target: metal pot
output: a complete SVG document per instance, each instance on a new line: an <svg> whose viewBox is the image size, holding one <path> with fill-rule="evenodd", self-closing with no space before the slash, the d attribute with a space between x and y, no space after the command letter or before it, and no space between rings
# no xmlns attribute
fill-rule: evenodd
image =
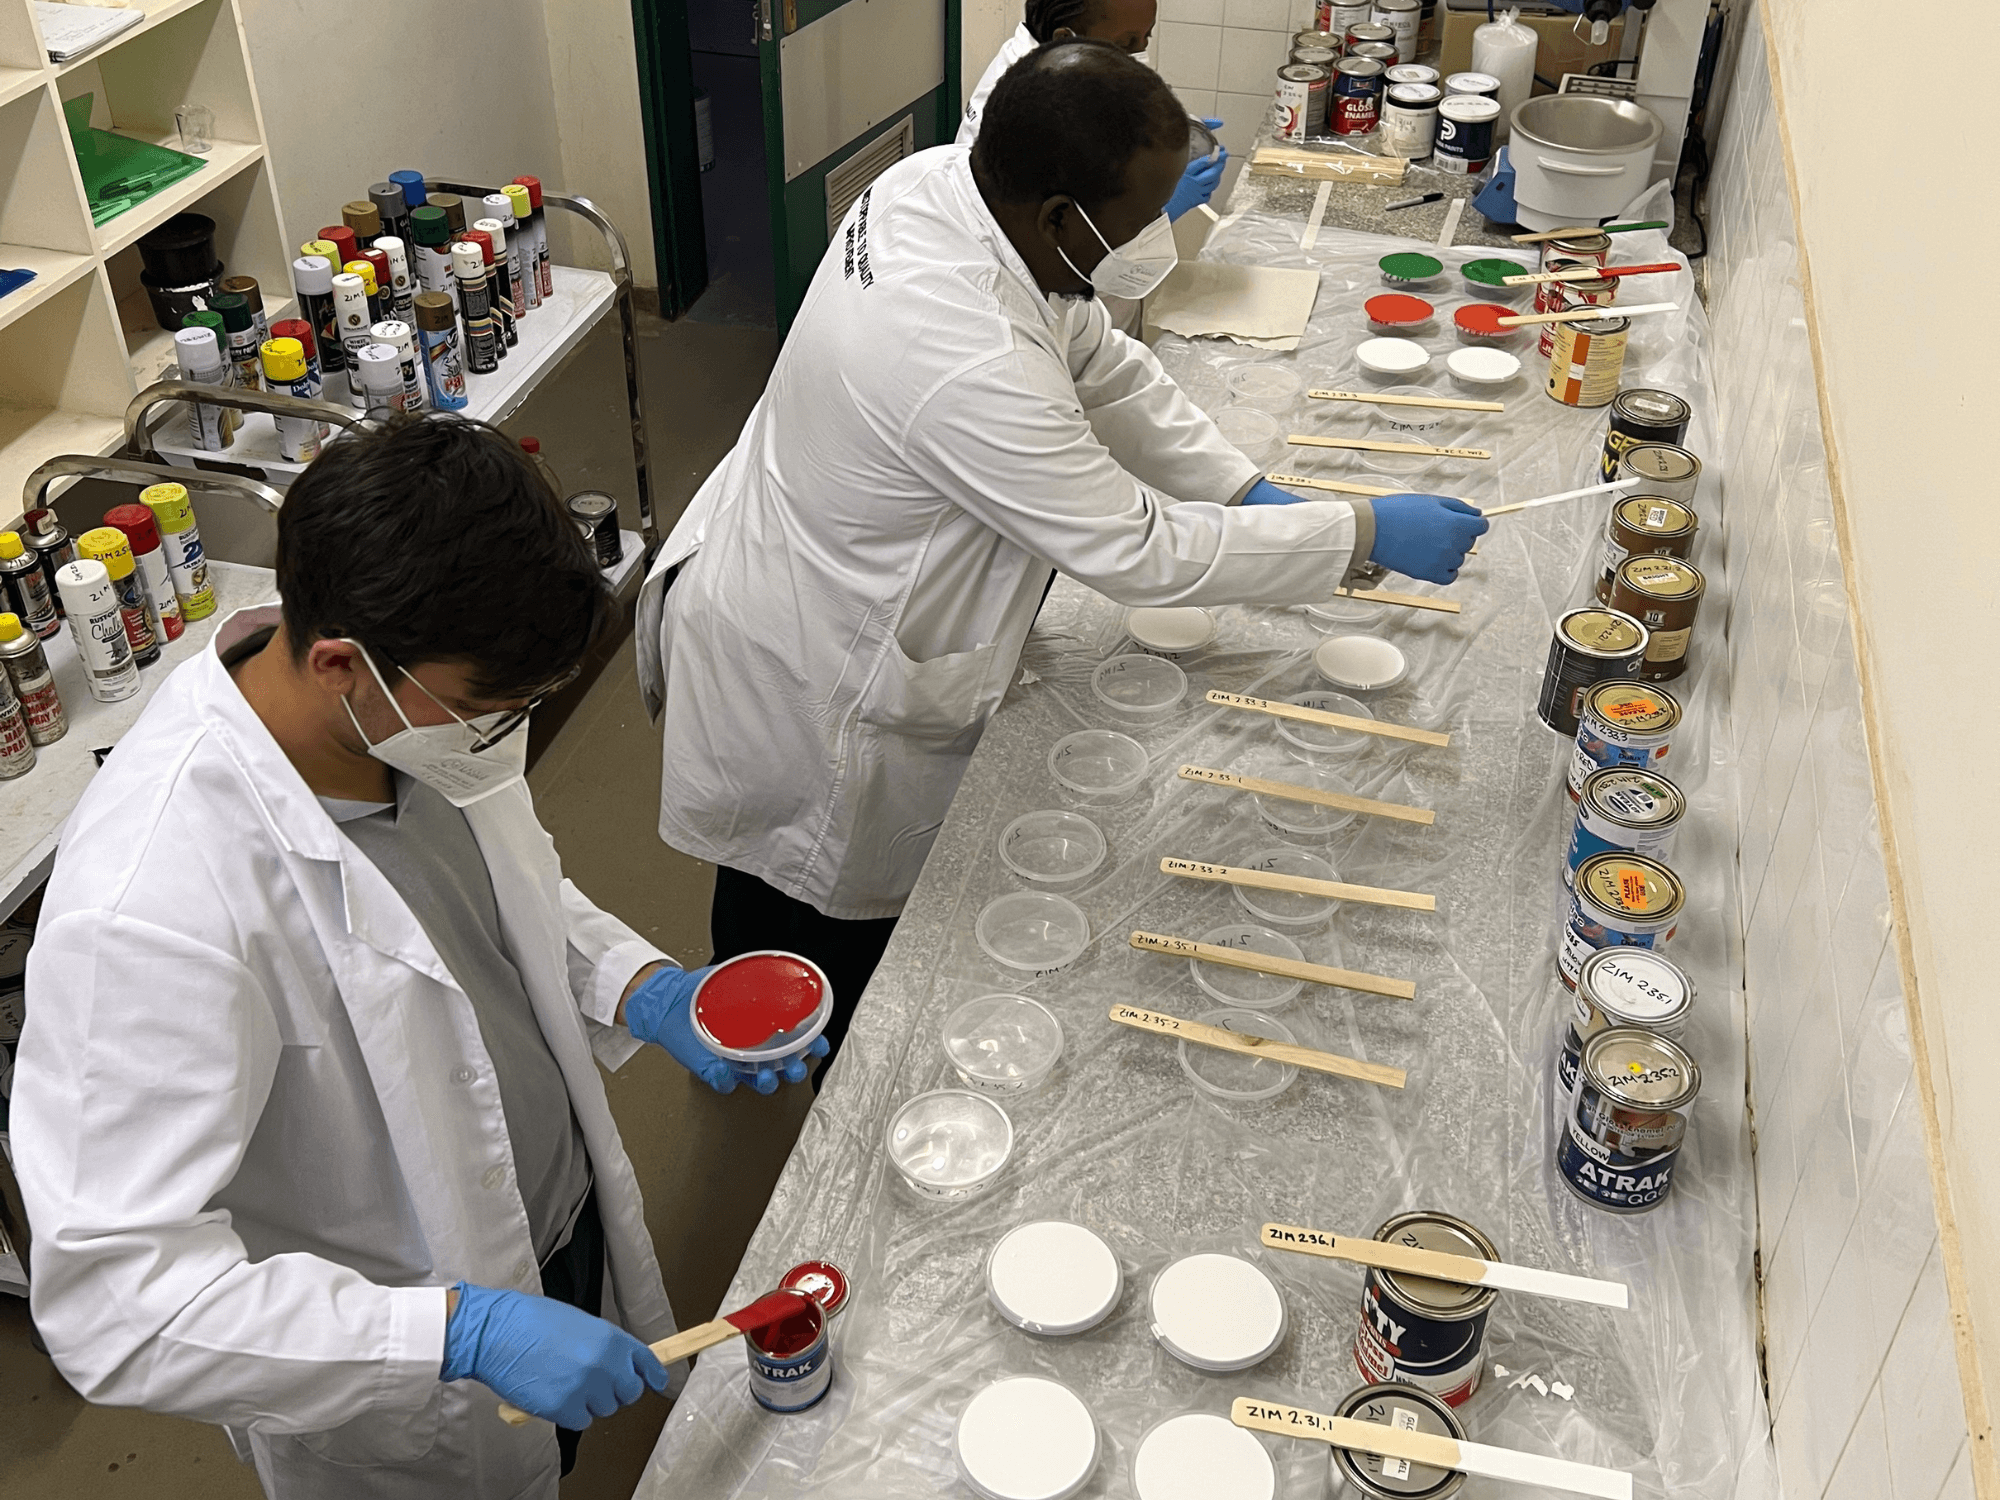
<svg viewBox="0 0 2000 1500"><path fill-rule="evenodd" d="M1510 117L1513 138L1509 158L1515 172L1515 201L1520 222L1529 228L1542 229L1596 223L1625 209L1649 184L1655 149L1664 127L1654 112L1629 101L1582 94L1553 94L1532 98L1517 106Z"/></svg>

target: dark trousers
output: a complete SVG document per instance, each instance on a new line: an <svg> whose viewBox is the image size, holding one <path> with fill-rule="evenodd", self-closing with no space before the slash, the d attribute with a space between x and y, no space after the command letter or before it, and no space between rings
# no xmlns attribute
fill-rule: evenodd
<svg viewBox="0 0 2000 1500"><path fill-rule="evenodd" d="M568 1240L542 1267L541 1276L544 1294L596 1316L601 1313L605 1254L605 1238L596 1205L594 1187L588 1193ZM562 1475L567 1476L574 1468L581 1431L557 1428Z"/></svg>
<svg viewBox="0 0 2000 1500"><path fill-rule="evenodd" d="M897 918L850 920L831 918L752 875L718 865L711 913L712 963L757 950L780 949L809 958L825 972L833 991L833 1014L824 1033L830 1052L812 1082L816 1092L841 1046L862 991L878 965L896 925Z"/></svg>

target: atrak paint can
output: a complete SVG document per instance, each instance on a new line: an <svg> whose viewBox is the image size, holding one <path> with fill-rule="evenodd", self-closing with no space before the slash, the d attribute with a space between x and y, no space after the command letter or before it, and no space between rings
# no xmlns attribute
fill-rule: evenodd
<svg viewBox="0 0 2000 1500"><path fill-rule="evenodd" d="M1574 991L1583 962L1595 950L1622 946L1654 949L1672 937L1685 904L1686 890L1679 876L1664 863L1641 855L1616 851L1590 856L1576 868L1558 956L1558 972L1565 987Z"/></svg>
<svg viewBox="0 0 2000 1500"><path fill-rule="evenodd" d="M1600 1032L1584 1045L1576 1085L1556 1146L1556 1168L1564 1183L1583 1200L1607 1211L1630 1214L1651 1211L1667 1198L1688 1125L1687 1113L1700 1089L1700 1071L1690 1056L1673 1040L1638 1028L1614 1028Z"/></svg>
<svg viewBox="0 0 2000 1500"><path fill-rule="evenodd" d="M1416 1386L1452 1406L1462 1403L1476 1391L1483 1366L1482 1345L1489 1314L1497 1295L1494 1289L1448 1282L1370 1267L1365 1271L1360 1324L1352 1350L1356 1366L1366 1379ZM1378 1228L1373 1238L1381 1242L1486 1260L1501 1259L1493 1242L1468 1222L1440 1212L1414 1211L1395 1215Z"/></svg>
<svg viewBox="0 0 2000 1500"><path fill-rule="evenodd" d="M1649 638L1645 625L1630 616L1606 608L1581 608L1566 612L1556 624L1538 700L1537 714L1548 727L1565 736L1576 735L1584 693L1597 683L1617 678L1635 678L1643 662Z"/></svg>
<svg viewBox="0 0 2000 1500"><path fill-rule="evenodd" d="M745 1333L750 1391L759 1405L772 1412L789 1413L806 1410L819 1402L829 1391L833 1375L833 1356L827 1325L829 1317L818 1301L806 1291L787 1288L799 1300L799 1311L776 1325Z"/></svg>
<svg viewBox="0 0 2000 1500"><path fill-rule="evenodd" d="M1673 735L1683 715L1680 703L1659 686L1633 681L1614 680L1597 683L1584 694L1580 708L1576 743L1567 778L1567 790L1572 803L1579 799L1584 781L1594 772L1605 768L1658 769L1669 757Z"/></svg>
<svg viewBox="0 0 2000 1500"><path fill-rule="evenodd" d="M1640 949L1609 948L1596 951L1584 962L1571 1003L1571 1013L1563 1023L1557 1066L1557 1088L1565 1099L1573 1093L1585 1045L1600 1032L1617 1027L1642 1029L1678 1042L1686 1026L1695 997L1695 985L1685 971L1664 955Z"/></svg>

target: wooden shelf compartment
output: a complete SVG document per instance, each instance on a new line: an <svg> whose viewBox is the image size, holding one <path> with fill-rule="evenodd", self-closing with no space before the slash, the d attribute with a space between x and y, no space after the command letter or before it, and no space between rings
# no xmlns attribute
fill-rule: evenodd
<svg viewBox="0 0 2000 1500"><path fill-rule="evenodd" d="M50 71L32 7L24 0L6 0L0 6L0 101L13 97L25 90L24 78L31 78L38 84L44 80Z"/></svg>
<svg viewBox="0 0 2000 1500"><path fill-rule="evenodd" d="M0 330L0 514L15 515L26 477L50 457L64 453L103 454L121 442L123 413L132 391L106 279L93 267L91 274L79 278Z"/></svg>
<svg viewBox="0 0 2000 1500"><path fill-rule="evenodd" d="M0 300L0 328L4 328L90 270L94 240L60 114L46 87L0 106L0 267L34 270L37 280Z"/></svg>

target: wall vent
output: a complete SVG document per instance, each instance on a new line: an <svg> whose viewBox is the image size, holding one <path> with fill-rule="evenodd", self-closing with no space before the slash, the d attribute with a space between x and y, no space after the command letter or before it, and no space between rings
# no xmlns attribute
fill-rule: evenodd
<svg viewBox="0 0 2000 1500"><path fill-rule="evenodd" d="M889 167L913 153L914 147L913 116L907 116L828 172L824 180L825 188L828 239L833 240L850 206L871 183Z"/></svg>

